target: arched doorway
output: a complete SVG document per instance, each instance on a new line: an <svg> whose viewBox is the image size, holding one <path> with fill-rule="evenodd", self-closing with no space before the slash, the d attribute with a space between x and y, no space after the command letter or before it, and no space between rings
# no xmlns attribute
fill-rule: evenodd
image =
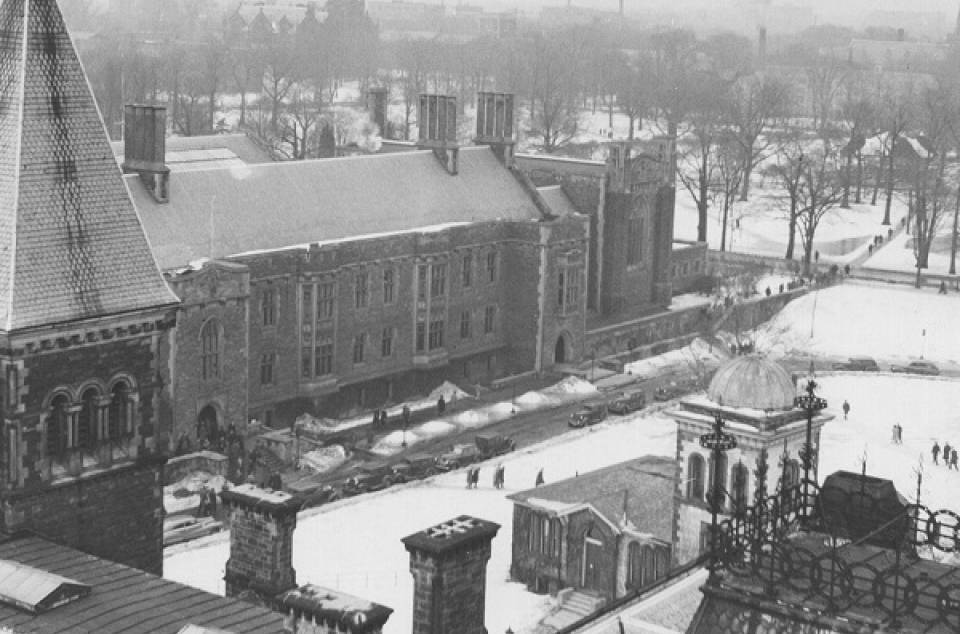
<svg viewBox="0 0 960 634"><path fill-rule="evenodd" d="M202 444L205 439L209 441L211 445L214 445L219 437L219 428L217 410L211 405L207 405L200 411L197 421L197 441Z"/></svg>
<svg viewBox="0 0 960 634"><path fill-rule="evenodd" d="M555 363L560 364L566 363L567 361L566 339L564 335L560 335L557 340L555 346Z"/></svg>

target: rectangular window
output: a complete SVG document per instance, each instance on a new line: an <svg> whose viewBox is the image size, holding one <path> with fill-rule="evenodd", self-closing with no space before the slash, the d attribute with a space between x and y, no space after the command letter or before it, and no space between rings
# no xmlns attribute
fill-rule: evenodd
<svg viewBox="0 0 960 634"><path fill-rule="evenodd" d="M472 286L473 268L473 253L468 253L463 256L462 261L462 266L461 275L462 285L464 288L468 288Z"/></svg>
<svg viewBox="0 0 960 634"><path fill-rule="evenodd" d="M565 285L566 280L565 271L564 269L560 269L558 276L558 288L557 305L560 309L564 307Z"/></svg>
<svg viewBox="0 0 960 634"><path fill-rule="evenodd" d="M382 357L388 357L392 356L393 348L394 328L385 328L382 333L381 346L381 353Z"/></svg>
<svg viewBox="0 0 960 634"><path fill-rule="evenodd" d="M391 268L383 270L383 304L392 304L394 301L395 291L394 287L395 283L395 271Z"/></svg>
<svg viewBox="0 0 960 634"><path fill-rule="evenodd" d="M302 287L301 318L301 325L308 326L313 323L313 284L304 284Z"/></svg>
<svg viewBox="0 0 960 634"><path fill-rule="evenodd" d="M484 331L486 335L494 332L495 327L496 307L494 306L488 306L485 308L484 321Z"/></svg>
<svg viewBox="0 0 960 634"><path fill-rule="evenodd" d="M468 339L472 336L471 327L471 315L469 311L465 311L461 313L460 322L460 335L461 339Z"/></svg>
<svg viewBox="0 0 960 634"><path fill-rule="evenodd" d="M274 369L276 358L276 353L266 353L261 356L260 377L260 381L261 385L271 385L274 381Z"/></svg>
<svg viewBox="0 0 960 634"><path fill-rule="evenodd" d="M426 295L428 280L428 265L422 264L417 267L417 294L418 300L422 301L426 299Z"/></svg>
<svg viewBox="0 0 960 634"><path fill-rule="evenodd" d="M581 275L581 271L579 267L569 267L566 273L566 283L564 303L565 311L572 312L578 310L579 306L581 289L580 285Z"/></svg>
<svg viewBox="0 0 960 634"><path fill-rule="evenodd" d="M430 284L431 288L431 297L440 297L445 295L446 291L446 279L447 265L444 263L438 263L431 266L431 280Z"/></svg>
<svg viewBox="0 0 960 634"><path fill-rule="evenodd" d="M312 351L311 347L303 346L301 352L301 376L304 378L312 378L312 366L313 364Z"/></svg>
<svg viewBox="0 0 960 634"><path fill-rule="evenodd" d="M490 283L496 282L498 273L497 252L489 252L487 255L487 278Z"/></svg>
<svg viewBox="0 0 960 634"><path fill-rule="evenodd" d="M627 264L630 265L639 263L643 256L643 218L629 218L627 226Z"/></svg>
<svg viewBox="0 0 960 634"><path fill-rule="evenodd" d="M316 361L315 372L317 376L325 376L333 373L333 358L334 348L332 338L326 338L319 341L316 350Z"/></svg>
<svg viewBox="0 0 960 634"><path fill-rule="evenodd" d="M416 338L415 336L416 350L419 351L423 351L425 348L426 327L424 321L418 321L416 325Z"/></svg>
<svg viewBox="0 0 960 634"><path fill-rule="evenodd" d="M335 282L331 281L319 284L317 290L317 321L319 322L333 318L335 310L335 293L336 291Z"/></svg>
<svg viewBox="0 0 960 634"><path fill-rule="evenodd" d="M358 273L355 278L355 306L357 309L366 308L368 305L368 274L364 272L365 273Z"/></svg>
<svg viewBox="0 0 960 634"><path fill-rule="evenodd" d="M429 349L432 350L442 348L444 344L444 339L443 335L444 327L444 320L435 320L430 322L429 329Z"/></svg>
<svg viewBox="0 0 960 634"><path fill-rule="evenodd" d="M265 326L271 326L275 325L277 316L277 292L275 288L271 287L263 290L261 298L261 308L262 324Z"/></svg>
<svg viewBox="0 0 960 634"><path fill-rule="evenodd" d="M364 362L364 358L366 342L366 333L360 333L354 337L353 352L353 363L358 364Z"/></svg>

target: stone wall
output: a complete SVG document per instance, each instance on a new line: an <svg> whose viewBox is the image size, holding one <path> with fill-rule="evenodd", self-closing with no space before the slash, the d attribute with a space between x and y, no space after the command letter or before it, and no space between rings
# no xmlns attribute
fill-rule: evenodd
<svg viewBox="0 0 960 634"><path fill-rule="evenodd" d="M562 563L562 553L550 552L545 553L536 548L530 549L531 532L535 522L539 522L548 517L545 513L540 513L519 504L514 504L513 518L512 555L510 574L511 579L525 584L530 591L543 593L547 592L554 595L561 589L570 585L564 575L564 567ZM559 520L553 518L551 526L562 532ZM566 539L566 535L561 535L561 543Z"/></svg>
<svg viewBox="0 0 960 634"><path fill-rule="evenodd" d="M219 453L207 451L201 451L170 458L165 467L163 481L164 485L170 485L180 480L191 473L199 471L226 477L228 461L227 457Z"/></svg>

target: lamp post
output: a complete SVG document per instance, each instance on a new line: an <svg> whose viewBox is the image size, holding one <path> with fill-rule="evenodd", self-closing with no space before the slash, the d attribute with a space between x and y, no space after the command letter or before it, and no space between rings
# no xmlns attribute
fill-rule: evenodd
<svg viewBox="0 0 960 634"><path fill-rule="evenodd" d="M720 550L718 516L722 507L724 493L721 484L721 460L725 452L737 446L736 438L724 432L724 422L721 416L717 414L714 422L713 433L700 435L700 446L712 452L713 469L711 490L706 494L711 513L711 552L710 579L714 580L719 570L721 557Z"/></svg>
<svg viewBox="0 0 960 634"><path fill-rule="evenodd" d="M802 489L802 518L805 525L808 520L809 485L811 481L811 471L813 467L814 450L812 444L812 424L814 415L819 411L827 407L827 401L814 393L819 386L812 377L808 381L805 389L806 393L795 398L795 406L805 410L806 416L805 442L800 454L804 471L804 479Z"/></svg>

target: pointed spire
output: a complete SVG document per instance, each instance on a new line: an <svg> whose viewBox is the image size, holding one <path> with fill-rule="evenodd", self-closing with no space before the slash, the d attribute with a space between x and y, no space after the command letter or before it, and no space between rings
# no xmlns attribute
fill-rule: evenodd
<svg viewBox="0 0 960 634"><path fill-rule="evenodd" d="M0 8L0 331L9 331L174 304L176 300L161 276L111 150L100 114L55 0L4 0Z"/></svg>

